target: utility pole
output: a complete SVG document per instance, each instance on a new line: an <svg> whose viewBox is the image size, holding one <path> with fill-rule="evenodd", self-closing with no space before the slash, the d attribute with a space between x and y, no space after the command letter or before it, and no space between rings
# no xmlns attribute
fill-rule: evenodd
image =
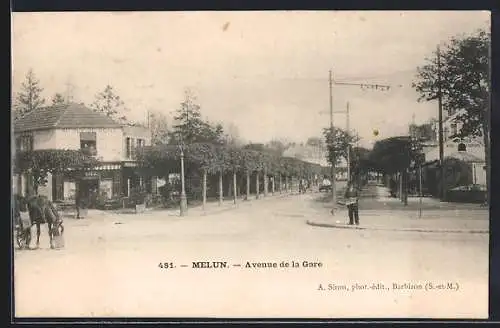
<svg viewBox="0 0 500 328"><path fill-rule="evenodd" d="M446 196L446 182L444 160L444 151L443 128L443 114L442 101L441 78L441 63L440 48L438 44L437 49L437 67L438 73L437 71L438 85L438 130L439 138L438 136L439 142L439 160L441 172L441 200L445 202Z"/></svg>
<svg viewBox="0 0 500 328"><path fill-rule="evenodd" d="M329 112L330 116L330 130L332 135L333 143L335 139L334 128L333 121L334 123L333 114L334 114L333 107L333 85L356 86L362 89L370 89L384 91L390 90L391 86L387 85L374 84L362 83L338 82L334 82L332 70L329 70L329 98L330 108ZM332 198L333 202L331 214L334 215L336 206L336 194L335 181L336 171L335 162L335 158L332 158L331 174L332 192ZM349 116L348 112L349 110L348 108L347 111L341 111L341 113L345 113ZM319 113L324 113L323 111Z"/></svg>
<svg viewBox="0 0 500 328"><path fill-rule="evenodd" d="M346 111L346 131L348 139L347 148L347 173L348 183L352 182L351 181L351 170L350 166L351 160L350 161L351 154L350 135L350 115L349 111L350 105L349 107L349 102L347 102Z"/></svg>
<svg viewBox="0 0 500 328"><path fill-rule="evenodd" d="M66 104L68 104L73 101L74 86L69 78L65 84L66 85L65 96L65 100Z"/></svg>
<svg viewBox="0 0 500 328"><path fill-rule="evenodd" d="M148 109L146 112L147 118L146 122L147 126L148 131L149 129L150 141L150 145L154 144L153 143L154 135L153 131L151 127L151 113Z"/></svg>
<svg viewBox="0 0 500 328"><path fill-rule="evenodd" d="M333 75L331 69L329 72L329 94L330 116L330 130L332 141L334 143L335 135L334 131L333 102ZM336 207L336 188L335 184L336 176L335 160L336 162L335 154L331 154L333 155L331 165L331 175L332 197L332 201L333 201L331 214L334 216Z"/></svg>

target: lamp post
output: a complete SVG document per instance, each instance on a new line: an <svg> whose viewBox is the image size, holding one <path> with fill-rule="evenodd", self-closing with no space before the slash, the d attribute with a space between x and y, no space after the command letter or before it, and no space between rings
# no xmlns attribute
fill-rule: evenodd
<svg viewBox="0 0 500 328"><path fill-rule="evenodd" d="M180 216L185 216L187 213L187 199L185 191L185 187L184 166L184 150L182 146L180 146L180 150L181 170L181 185L180 206Z"/></svg>

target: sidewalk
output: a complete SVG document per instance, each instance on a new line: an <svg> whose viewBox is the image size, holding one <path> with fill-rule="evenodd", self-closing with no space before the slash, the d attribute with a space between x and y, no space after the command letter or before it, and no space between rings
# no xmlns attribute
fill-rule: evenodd
<svg viewBox="0 0 500 328"><path fill-rule="evenodd" d="M264 194L260 194L257 200L255 194L250 195L249 201L244 199L245 196L238 197L236 204L235 205L233 199L225 199L220 206L218 201L208 201L203 209L202 204L188 205L186 217L194 217L207 216L216 214L240 208L240 207L278 199L298 195L298 192L284 192L280 195L279 191L273 194L269 193L265 198ZM98 222L105 222L113 219L121 221L129 219L141 219L147 217L180 217L180 207L175 207L173 208L148 208L145 212L136 214L133 209L127 209L126 211L118 210L110 210L106 211L93 209L88 211L87 215L84 219L78 220L66 217L65 219L69 221L82 222L82 224L87 221Z"/></svg>
<svg viewBox="0 0 500 328"><path fill-rule="evenodd" d="M334 217L326 213L325 214L306 221L311 226L346 229L374 230L381 231L420 232L439 233L474 233L489 234L489 222L488 215L483 212L465 213L462 211L458 213L454 211L428 211L420 218L417 213L394 212L392 211L360 211L360 226L348 225L348 217L347 210L343 209L337 211Z"/></svg>

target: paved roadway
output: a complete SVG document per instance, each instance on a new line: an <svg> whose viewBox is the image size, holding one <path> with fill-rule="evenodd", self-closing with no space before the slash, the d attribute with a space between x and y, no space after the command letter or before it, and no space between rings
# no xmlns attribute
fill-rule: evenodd
<svg viewBox="0 0 500 328"><path fill-rule="evenodd" d="M153 214L121 216L109 214L83 220L67 220L66 247L62 250L49 250L46 232L42 232L42 249L14 252L16 316L130 316L263 317L351 317L417 317L454 318L485 317L487 313L488 283L488 234L453 234L375 231L320 228L306 225L306 219L328 216L326 205L313 199L319 194L306 194L270 200L262 200L240 204L239 208L211 215L181 218L165 216L160 211ZM247 262L299 262L300 268L244 268ZM228 261L229 269L192 269L193 261ZM427 282L459 284L459 291L441 290L424 291ZM424 290L392 290L393 283L422 284ZM384 283L384 289L352 290L353 285ZM303 267L303 261L322 262L322 267ZM172 263L175 268L162 269L157 266L161 262ZM329 287L346 285L349 290L328 290Z"/></svg>

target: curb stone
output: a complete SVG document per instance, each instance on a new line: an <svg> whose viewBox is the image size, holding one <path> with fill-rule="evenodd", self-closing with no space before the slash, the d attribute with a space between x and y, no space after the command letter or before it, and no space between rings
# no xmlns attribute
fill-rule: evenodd
<svg viewBox="0 0 500 328"><path fill-rule="evenodd" d="M479 234L489 234L489 230L481 229L437 229L415 228L388 228L372 227L354 226L350 226L346 224L338 224L320 223L306 220L306 224L313 226L320 227L332 228L341 229L364 230L383 231L406 232L434 233L456 233Z"/></svg>
<svg viewBox="0 0 500 328"><path fill-rule="evenodd" d="M294 193L278 194L277 193L274 195L269 195L268 197L264 197L262 193L258 199L253 197L249 200L241 199L235 204L232 203L225 206L223 205L220 207L217 206L215 210L213 209L207 209L203 210L201 205L191 209L193 214L190 216L188 208L188 216L196 217L203 216L208 216L216 214L233 210L239 209L241 205L245 206L245 205L254 203L255 202L265 201L269 201L273 199L280 199L292 196L299 195ZM178 216L177 214L171 216Z"/></svg>

